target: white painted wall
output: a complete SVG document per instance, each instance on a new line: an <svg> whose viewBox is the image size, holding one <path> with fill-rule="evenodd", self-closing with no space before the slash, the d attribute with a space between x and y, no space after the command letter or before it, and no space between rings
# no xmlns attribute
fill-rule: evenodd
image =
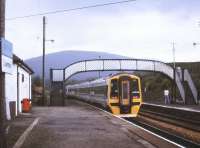
<svg viewBox="0 0 200 148"><path fill-rule="evenodd" d="M6 105L6 109L7 119L10 120L11 118L10 113L9 102L12 101L16 101L16 116L17 114L17 103L20 103L19 104L19 112L23 111L22 110L21 102L23 98L29 98L29 95L31 100L31 79L30 74L25 71L25 70L20 67L18 67L19 79L19 101L17 102L17 65L14 65L13 68L13 73L11 74L6 74L5 77L5 87ZM22 75L24 75L24 81L22 81ZM29 85L30 82L30 87Z"/></svg>
<svg viewBox="0 0 200 148"><path fill-rule="evenodd" d="M29 76L30 83L29 88L29 98L32 99L32 79L30 73Z"/></svg>
<svg viewBox="0 0 200 148"><path fill-rule="evenodd" d="M18 69L19 77L19 103L20 101L19 106L19 112L23 111L22 110L21 102L23 99L24 98L29 98L29 89L30 91L29 84L29 74L23 69L19 67ZM22 75L24 75L24 81L22 81Z"/></svg>
<svg viewBox="0 0 200 148"><path fill-rule="evenodd" d="M13 65L13 70L12 75L10 74L5 74L5 91L6 103L6 107L7 119L10 119L10 113L9 102L12 101L17 101L17 66L15 65ZM16 105L16 110L17 108L17 103Z"/></svg>

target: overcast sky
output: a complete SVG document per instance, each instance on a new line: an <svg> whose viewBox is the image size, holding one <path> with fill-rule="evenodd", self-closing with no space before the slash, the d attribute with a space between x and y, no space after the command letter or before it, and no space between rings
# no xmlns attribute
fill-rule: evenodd
<svg viewBox="0 0 200 148"><path fill-rule="evenodd" d="M193 47L192 42L200 42L200 13L200 0L138 0L133 2L115 5L69 12L51 15L47 15L47 39L54 39L55 43L47 42L46 41L47 53L70 50L102 51L127 56L134 58L142 58L155 59L163 61L172 61L172 42L175 41L176 55L176 61L200 61L200 46ZM40 56L42 53L42 16L41 16L22 19L10 20L6 20L6 38L14 44L14 53L24 59ZM35 0L7 0L6 18L11 18L13 17L58 10L74 8L84 6L119 1L121 0Z"/></svg>

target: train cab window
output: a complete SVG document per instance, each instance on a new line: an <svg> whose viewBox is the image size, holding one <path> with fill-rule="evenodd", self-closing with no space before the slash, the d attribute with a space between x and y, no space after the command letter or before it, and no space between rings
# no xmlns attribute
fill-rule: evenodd
<svg viewBox="0 0 200 148"><path fill-rule="evenodd" d="M112 79L114 80L111 80L111 97L118 97L118 81L116 79Z"/></svg>
<svg viewBox="0 0 200 148"><path fill-rule="evenodd" d="M138 80L136 79L134 80L133 80L131 84L132 84L132 85L131 89L132 87L131 93L134 99L135 98L139 98L140 96L139 87Z"/></svg>

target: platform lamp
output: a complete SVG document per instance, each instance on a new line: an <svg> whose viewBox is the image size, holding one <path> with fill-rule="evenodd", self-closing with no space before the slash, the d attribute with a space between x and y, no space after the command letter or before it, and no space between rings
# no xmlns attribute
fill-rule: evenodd
<svg viewBox="0 0 200 148"><path fill-rule="evenodd" d="M200 45L200 43L194 42L193 41L193 46Z"/></svg>

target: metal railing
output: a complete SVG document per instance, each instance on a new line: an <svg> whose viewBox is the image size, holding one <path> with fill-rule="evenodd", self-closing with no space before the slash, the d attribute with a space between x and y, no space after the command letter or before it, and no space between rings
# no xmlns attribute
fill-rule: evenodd
<svg viewBox="0 0 200 148"><path fill-rule="evenodd" d="M97 60L88 60L76 62L71 64L65 68L64 69L65 76L64 74L65 80L66 80L75 74L80 72L95 71L120 71L118 70L129 71L137 70L140 71L155 71L163 73L169 77L173 79L173 68L170 66L162 62L153 60L134 59L99 59Z"/></svg>

